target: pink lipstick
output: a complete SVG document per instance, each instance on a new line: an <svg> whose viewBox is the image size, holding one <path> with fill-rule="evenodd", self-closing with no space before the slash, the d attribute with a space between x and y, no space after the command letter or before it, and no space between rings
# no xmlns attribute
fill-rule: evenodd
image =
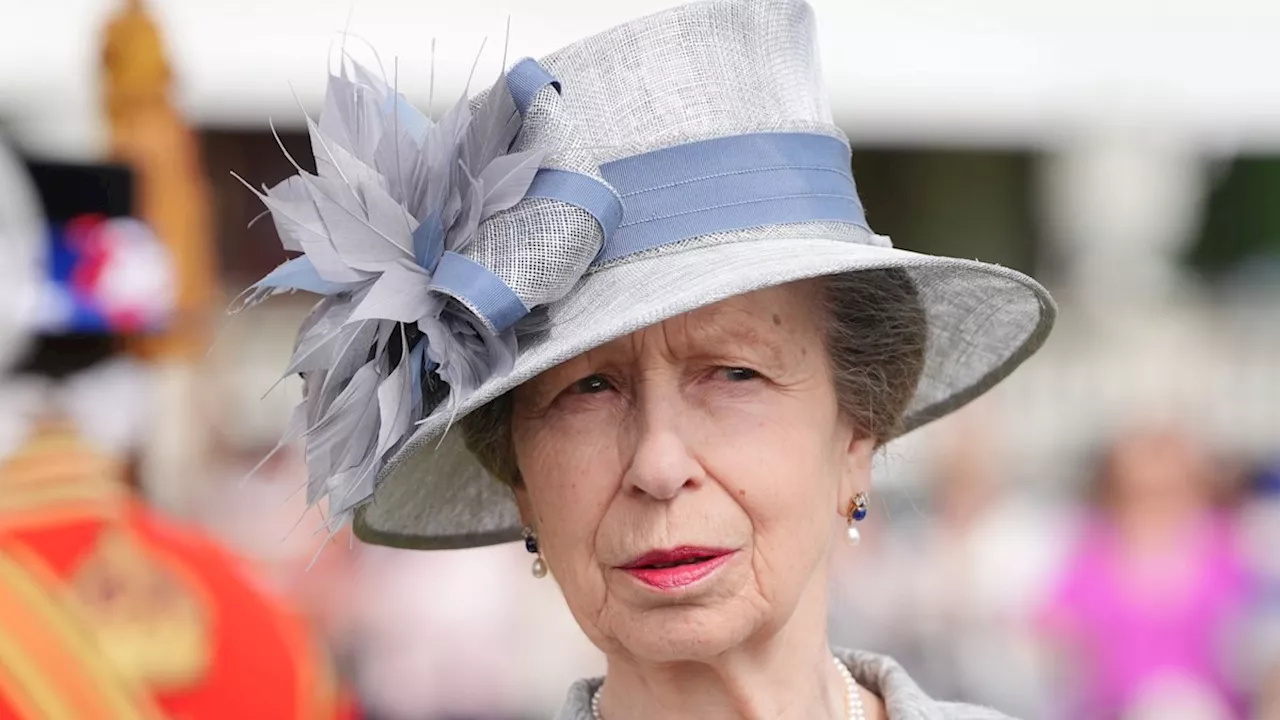
<svg viewBox="0 0 1280 720"><path fill-rule="evenodd" d="M620 568L643 583L659 590L676 590L690 585L704 578L726 563L732 556L734 551L722 549L695 547L681 547L673 549L653 551L640 556Z"/></svg>

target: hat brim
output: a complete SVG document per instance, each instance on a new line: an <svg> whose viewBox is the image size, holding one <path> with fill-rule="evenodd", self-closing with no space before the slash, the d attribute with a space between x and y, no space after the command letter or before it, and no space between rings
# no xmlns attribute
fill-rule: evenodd
<svg viewBox="0 0 1280 720"><path fill-rule="evenodd" d="M770 239L729 242L630 259L586 275L566 298L548 307L549 329L522 348L511 374L488 381L456 409L431 415L381 472L373 498L355 512L354 532L364 542L412 549L445 549L488 545L519 539L521 527L512 491L490 476L466 450L457 428L445 432L459 418L548 369L600 345L666 319L741 294L804 279L873 269L900 268L912 276L925 309L929 334L923 378L903 420L904 433L962 407L1003 379L1044 342L1057 314L1047 290L1026 275L998 266L974 261L924 255L875 244L868 230L865 244L821 238Z"/></svg>

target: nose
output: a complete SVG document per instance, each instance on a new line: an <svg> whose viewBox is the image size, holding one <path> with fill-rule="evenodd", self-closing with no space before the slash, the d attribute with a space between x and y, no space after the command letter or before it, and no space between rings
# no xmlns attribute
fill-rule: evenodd
<svg viewBox="0 0 1280 720"><path fill-rule="evenodd" d="M693 452L682 429L684 413L678 399L656 399L651 396L640 404L636 441L633 455L623 477L623 490L635 496L646 496L659 501L670 501L683 490L699 486L705 480L705 471Z"/></svg>

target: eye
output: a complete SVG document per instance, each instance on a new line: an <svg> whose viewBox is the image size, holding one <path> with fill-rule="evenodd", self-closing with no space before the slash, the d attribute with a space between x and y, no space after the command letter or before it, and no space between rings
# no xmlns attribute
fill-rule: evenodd
<svg viewBox="0 0 1280 720"><path fill-rule="evenodd" d="M596 394L609 391L613 389L613 385L602 375L597 374L588 376L577 381L570 387L570 391L574 394Z"/></svg>
<svg viewBox="0 0 1280 720"><path fill-rule="evenodd" d="M749 368L739 367L727 367L719 369L726 379L732 382L744 382L759 378L760 374L756 371Z"/></svg>

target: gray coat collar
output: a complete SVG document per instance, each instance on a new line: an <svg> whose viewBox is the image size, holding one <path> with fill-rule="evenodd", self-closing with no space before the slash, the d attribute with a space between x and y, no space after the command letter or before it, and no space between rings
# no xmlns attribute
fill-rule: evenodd
<svg viewBox="0 0 1280 720"><path fill-rule="evenodd" d="M837 650L836 655L847 664L859 683L882 698L886 705L888 720L1012 720L1006 716L993 710L969 705L935 701L927 696L901 666L889 657L858 651ZM565 705L556 720L591 720L590 701L592 695L602 682L600 678L579 680L571 687Z"/></svg>

